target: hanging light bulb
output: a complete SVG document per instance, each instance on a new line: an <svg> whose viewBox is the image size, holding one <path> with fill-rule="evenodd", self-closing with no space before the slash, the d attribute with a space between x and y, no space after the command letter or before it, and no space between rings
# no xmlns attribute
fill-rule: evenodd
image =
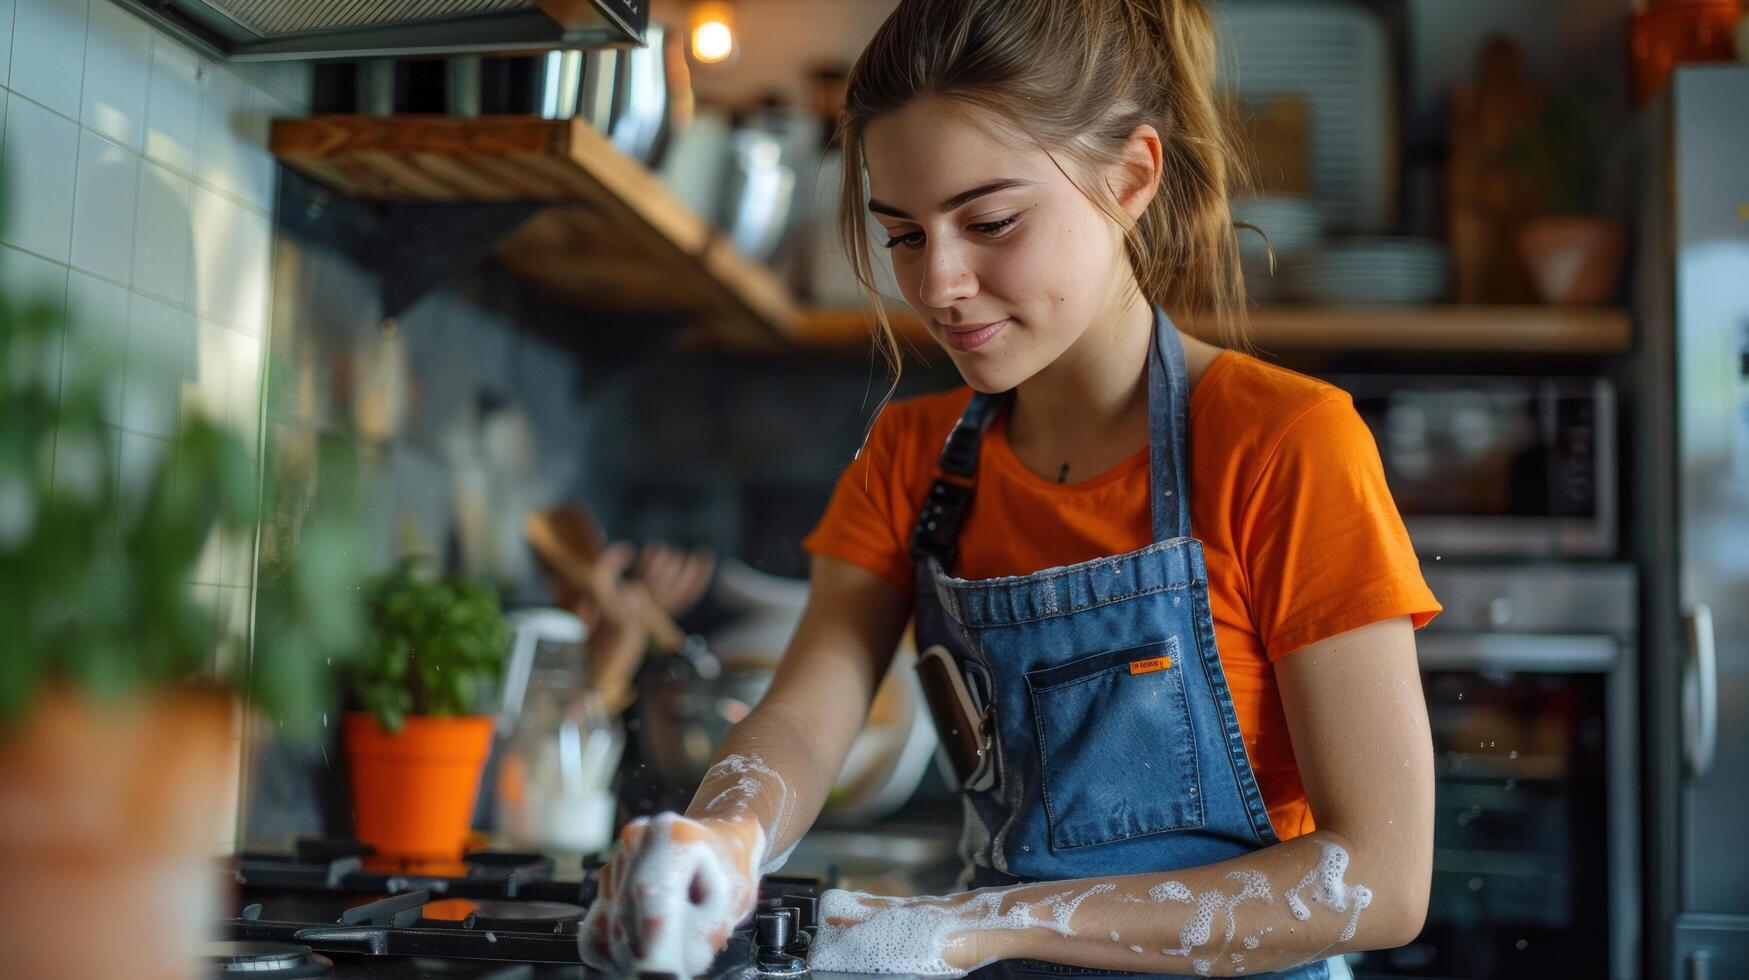
<svg viewBox="0 0 1749 980"><path fill-rule="evenodd" d="M728 60L735 52L734 21L734 10L730 4L718 2L701 2L692 5L689 15L689 47L694 60L706 64L716 64Z"/></svg>

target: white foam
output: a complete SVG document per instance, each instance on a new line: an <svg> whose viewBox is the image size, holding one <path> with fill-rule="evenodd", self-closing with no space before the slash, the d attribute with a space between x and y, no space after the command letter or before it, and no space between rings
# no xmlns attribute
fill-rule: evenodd
<svg viewBox="0 0 1749 980"><path fill-rule="evenodd" d="M759 781L751 776L742 776L735 784L722 791L707 804L705 809L714 816L717 810L725 807L734 815L743 814L748 808L753 798L757 796L761 788Z"/></svg>
<svg viewBox="0 0 1749 980"><path fill-rule="evenodd" d="M944 952L964 944L966 932L1045 928L1066 936L1077 935L1071 924L1074 913L1087 898L1115 890L1116 885L1106 881L1076 893L1074 889L1057 892L1030 903L1008 898L1026 885L976 891L947 900L939 897L887 898L833 888L820 896L818 931L808 953L811 970L885 974L892 973L931 977L959 977L966 973L946 962Z"/></svg>
<svg viewBox="0 0 1749 980"><path fill-rule="evenodd" d="M1193 900L1192 894L1188 888L1179 881L1168 881L1152 887L1148 893L1150 898L1157 902L1172 901L1188 903Z"/></svg>
<svg viewBox="0 0 1749 980"><path fill-rule="evenodd" d="M1192 897L1188 889L1179 882L1168 881L1149 891L1159 901L1195 902L1196 908L1181 930L1179 948L1161 950L1166 955L1184 956L1197 947L1207 944L1210 940L1216 915L1225 914L1224 944L1231 944L1237 928L1235 910L1246 901L1260 900L1268 903L1272 898L1267 877L1260 872L1245 870L1228 872L1225 878L1241 882L1240 890L1230 896L1218 889L1210 889Z"/></svg>
<svg viewBox="0 0 1749 980"><path fill-rule="evenodd" d="M782 775L765 764L759 755L742 755L737 753L728 755L707 770L700 788L701 796L707 787L722 781L728 781L705 806L700 816L718 817L725 816L736 823L754 801L774 784L778 793L778 803L769 827L764 827L766 840L775 842L783 839L793 814L795 800ZM758 866L760 876L778 871L793 852L797 842Z"/></svg>
<svg viewBox="0 0 1749 980"><path fill-rule="evenodd" d="M638 971L692 976L705 972L716 955L712 936L727 933L752 908L757 882L735 866L733 856L711 843L715 837L688 818L670 812L651 817L638 818L632 825L643 829L642 839L634 848L619 847L610 866L615 898L593 902L579 934L579 947L585 962L601 970L623 970L627 965ZM755 843L748 863L757 865L763 857L767 842L762 830L755 826ZM601 964L592 939L599 934L607 935L611 962ZM695 824L694 840L676 841L673 828L682 823ZM632 930L645 930L643 956L634 956L631 945ZM691 885L697 879L703 886L702 901L694 903Z"/></svg>
<svg viewBox="0 0 1749 980"><path fill-rule="evenodd" d="M1343 879L1350 859L1347 851L1335 843L1323 843L1320 860L1295 887L1285 894L1291 914L1302 922L1310 917L1310 910L1299 893L1316 883L1311 897L1314 902L1339 912L1350 911L1350 919L1336 941L1343 942L1352 938L1356 930L1359 916L1372 903L1372 892L1363 884L1348 885Z"/></svg>
<svg viewBox="0 0 1749 980"><path fill-rule="evenodd" d="M1113 891L1117 888L1114 883L1104 882L1092 886L1070 900L1062 897L1071 893L1067 891L1046 897L1043 901L1050 908L1052 915L1052 923L1040 923L1068 937L1076 934L1070 926L1071 916L1088 897Z"/></svg>
<svg viewBox="0 0 1749 980"><path fill-rule="evenodd" d="M1225 877L1242 881L1243 885L1240 892L1229 901L1226 907L1227 923L1224 939L1224 944L1231 944L1236 930L1236 921L1234 912L1239 905L1251 900L1260 900L1266 903L1273 902L1267 878L1260 872L1239 870L1230 873Z"/></svg>

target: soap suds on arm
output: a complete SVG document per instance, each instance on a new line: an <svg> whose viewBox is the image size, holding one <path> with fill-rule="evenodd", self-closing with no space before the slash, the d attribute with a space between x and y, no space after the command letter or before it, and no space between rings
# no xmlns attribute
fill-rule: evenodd
<svg viewBox="0 0 1749 980"><path fill-rule="evenodd" d="M831 889L821 899L821 926L809 955L812 969L941 977L963 976L973 966L955 965L993 949L1025 949L1024 957L1085 967L1197 974L1271 972L1318 959L1335 944L1353 939L1362 912L1374 904L1371 888L1347 881L1348 851L1333 840L1306 839L1212 866L1178 872L1172 876L1140 875L1026 884L939 897L891 898ZM1299 882L1278 901L1269 881L1271 872ZM1010 943L999 936L1014 933L1034 934ZM1314 906L1336 913L1319 915Z"/></svg>

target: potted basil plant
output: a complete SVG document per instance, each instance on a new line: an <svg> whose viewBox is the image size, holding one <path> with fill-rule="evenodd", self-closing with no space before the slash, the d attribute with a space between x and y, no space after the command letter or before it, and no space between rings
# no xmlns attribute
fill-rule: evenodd
<svg viewBox="0 0 1749 980"><path fill-rule="evenodd" d="M495 723L485 707L498 682L509 638L496 592L487 586L436 576L428 559L413 557L372 583L366 592L370 637L345 671L353 709L343 718L357 836L382 854L411 859L455 858L463 849Z"/></svg>

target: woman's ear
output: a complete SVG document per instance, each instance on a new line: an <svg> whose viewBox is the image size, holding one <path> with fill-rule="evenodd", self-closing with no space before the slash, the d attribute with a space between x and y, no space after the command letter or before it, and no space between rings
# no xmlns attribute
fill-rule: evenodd
<svg viewBox="0 0 1749 980"><path fill-rule="evenodd" d="M1157 130L1152 125L1144 124L1138 126L1132 131L1121 152L1119 160L1110 178L1111 189L1119 205L1134 220L1139 220L1148 207L1157 191L1162 172L1163 151Z"/></svg>

